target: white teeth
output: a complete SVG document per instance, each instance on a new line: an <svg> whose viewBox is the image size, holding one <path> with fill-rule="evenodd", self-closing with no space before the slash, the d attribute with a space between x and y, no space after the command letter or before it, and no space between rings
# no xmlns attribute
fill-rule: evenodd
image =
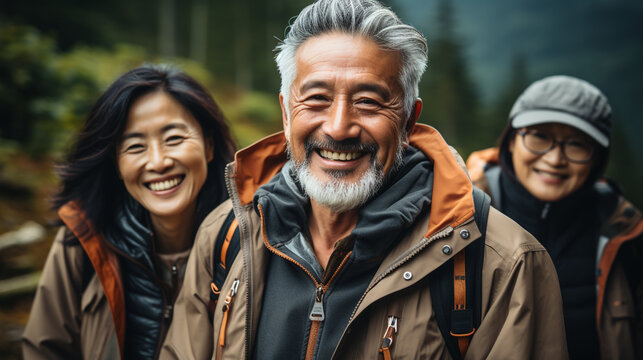
<svg viewBox="0 0 643 360"><path fill-rule="evenodd" d="M178 177L176 177L169 180L154 182L149 184L149 188L153 191L162 191L170 189L176 186L180 183L181 179Z"/></svg>
<svg viewBox="0 0 643 360"><path fill-rule="evenodd" d="M320 152L319 152L321 156L327 159L333 160L348 161L353 160L357 158L362 154L358 152L333 152L326 150L320 150Z"/></svg>
<svg viewBox="0 0 643 360"><path fill-rule="evenodd" d="M564 179L566 176L563 174L557 174L544 171L537 170L538 173L546 177L548 177L554 179Z"/></svg>

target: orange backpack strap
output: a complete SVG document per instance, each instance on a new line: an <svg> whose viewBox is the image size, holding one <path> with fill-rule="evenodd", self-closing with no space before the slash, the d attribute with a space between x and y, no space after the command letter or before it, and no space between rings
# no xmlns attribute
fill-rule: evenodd
<svg viewBox="0 0 643 360"><path fill-rule="evenodd" d="M240 238L238 226L238 222L234 215L234 212L231 210L219 231L215 244L213 256L212 258L214 262L212 273L210 300L208 304L208 311L211 320L213 318L214 310L217 303L221 288L227 276L229 267L234 261L240 249Z"/></svg>
<svg viewBox="0 0 643 360"><path fill-rule="evenodd" d="M472 240L470 244L456 254L452 258L430 274L429 281L433 311L447 348L453 359L463 359L473 335L481 322L482 302L482 276L487 219L491 200L489 196L474 186L473 194L475 209L474 219L481 234L480 238Z"/></svg>
<svg viewBox="0 0 643 360"><path fill-rule="evenodd" d="M461 355L464 356L468 348L470 338L476 330L473 325L473 314L470 305L467 309L466 268L466 251L463 250L454 256L453 282L454 304L453 311L451 317L451 326L450 335L456 337Z"/></svg>
<svg viewBox="0 0 643 360"><path fill-rule="evenodd" d="M220 266L224 269L226 269L226 256L228 248L233 237L238 227L238 222L236 218L234 218L228 229L224 242L222 245L220 260Z"/></svg>

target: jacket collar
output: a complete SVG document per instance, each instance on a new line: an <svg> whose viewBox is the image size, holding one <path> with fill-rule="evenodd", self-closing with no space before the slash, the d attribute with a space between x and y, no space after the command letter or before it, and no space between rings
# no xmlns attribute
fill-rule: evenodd
<svg viewBox="0 0 643 360"><path fill-rule="evenodd" d="M449 226L454 228L460 225L473 216L474 212L474 206L472 194L473 187L468 177L461 159L434 128L421 124L416 124L410 138L411 145L422 151L426 156L434 162L434 175L429 224L425 234L427 238L433 234ZM286 149L286 141L283 131L265 138L235 154L235 164L233 177L241 204L245 206L252 203L254 195L258 188L274 177L281 169L287 160Z"/></svg>
<svg viewBox="0 0 643 360"><path fill-rule="evenodd" d="M79 204L75 201L71 201L61 207L58 211L58 215L66 226L76 236L92 264L103 289L111 311L119 347L120 354L122 359L124 352L125 328L125 303L123 290L123 286L120 275L120 269L118 260L115 254L107 247L105 238L95 232L92 224L86 217L84 212Z"/></svg>

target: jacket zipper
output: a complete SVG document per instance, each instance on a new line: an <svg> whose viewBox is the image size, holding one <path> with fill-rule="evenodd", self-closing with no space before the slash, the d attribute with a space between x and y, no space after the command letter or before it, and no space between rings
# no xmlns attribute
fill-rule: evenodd
<svg viewBox="0 0 643 360"><path fill-rule="evenodd" d="M352 312L348 322L349 326L355 315L357 310L369 291L374 287L385 277L399 267L414 257L432 242L449 236L453 231L453 227L449 226L448 227L435 233L435 234L428 238L424 238L420 243L400 256L402 259L392 264L375 278L364 292Z"/></svg>
<svg viewBox="0 0 643 360"><path fill-rule="evenodd" d="M240 247L243 254L245 278L246 292L246 315L244 332L245 336L245 359L250 359L251 342L253 338L250 333L252 328L251 324L253 311L252 302L252 292L253 276L251 267L252 261L251 240L247 235L247 220L243 212L243 207L238 196L236 185L231 177L231 174L235 167L235 162L228 164L225 169L225 182L229 197L231 200L234 214L239 224L240 238Z"/></svg>
<svg viewBox="0 0 643 360"><path fill-rule="evenodd" d="M225 345L225 341L226 333L228 318L233 298L237 294L240 281L239 279L235 279L224 301L224 304L222 308L223 315L219 333L218 343L217 358L221 358L223 348Z"/></svg>
<svg viewBox="0 0 643 360"><path fill-rule="evenodd" d="M395 262L386 269L375 278L364 292L354 308L351 314L347 325L340 337L340 344L346 332L346 331L350 326L353 321L356 314L357 310L370 290L375 286L385 277L399 267L414 257L432 242L449 236L454 230L451 226L447 226L447 227L435 233L428 238L424 238L414 247L408 250L397 258L401 259ZM467 224L472 218L462 223L462 225ZM339 344L339 342L335 349L336 350ZM331 356L334 357L335 353Z"/></svg>
<svg viewBox="0 0 643 360"><path fill-rule="evenodd" d="M349 251L345 256L327 283L323 284L318 282L314 276L302 265L290 257L280 252L268 243L267 239L267 235L265 231L264 215L263 210L261 205L257 205L258 209L260 213L262 233L265 245L271 252L280 257L293 263L303 270L313 281L315 285L314 301L313 308L309 316L311 322L311 326L306 351L306 360L312 359L317 341L319 329L324 318L323 299L324 295L334 280L349 258L352 252Z"/></svg>
<svg viewBox="0 0 643 360"><path fill-rule="evenodd" d="M398 327L397 322L398 322L398 318L394 316L390 316L388 319L388 325L386 329L383 337L381 343L379 351L382 355L385 360L391 360L390 348L393 344L394 340L394 336L397 332Z"/></svg>

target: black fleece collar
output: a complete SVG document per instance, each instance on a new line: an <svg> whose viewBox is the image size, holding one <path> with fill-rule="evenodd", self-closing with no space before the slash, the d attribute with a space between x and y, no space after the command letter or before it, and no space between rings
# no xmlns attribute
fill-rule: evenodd
<svg viewBox="0 0 643 360"><path fill-rule="evenodd" d="M381 256L400 238L400 234L410 228L421 214L428 213L431 200L433 180L433 162L417 149L410 147L404 152L404 164L373 198L360 208L357 225L351 234L355 239L352 256L355 261L364 261ZM292 164L290 160L273 179L256 192L253 202L256 210L260 204L263 210L268 242L276 248L280 248L301 234L308 238L309 199L294 178L292 172Z"/></svg>

